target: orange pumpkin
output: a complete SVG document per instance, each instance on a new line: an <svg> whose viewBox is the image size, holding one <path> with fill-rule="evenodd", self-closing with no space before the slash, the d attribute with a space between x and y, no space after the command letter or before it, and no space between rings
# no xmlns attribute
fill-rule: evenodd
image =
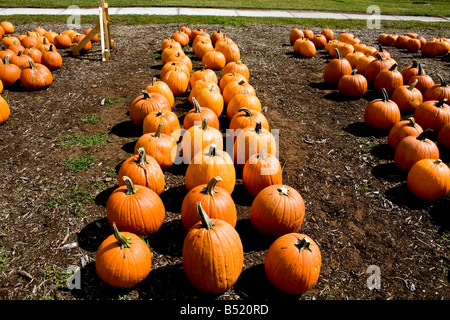
<svg viewBox="0 0 450 320"><path fill-rule="evenodd" d="M335 50L337 58L332 59L325 67L323 73L323 78L326 83L337 86L341 78L345 75L350 75L352 72L352 68L348 60L342 58L337 48Z"/></svg>
<svg viewBox="0 0 450 320"><path fill-rule="evenodd" d="M365 110L364 115L365 123L369 126L379 130L390 130L395 124L401 120L401 115L400 110L395 102L389 99L387 93L383 87L382 91L383 95L383 99L376 99L368 103Z"/></svg>
<svg viewBox="0 0 450 320"><path fill-rule="evenodd" d="M418 81L417 79L410 85L403 85L396 88L392 93L391 100L395 102L399 108L401 112L405 112L408 113L412 112L423 102L423 98L422 94L415 86Z"/></svg>
<svg viewBox="0 0 450 320"><path fill-rule="evenodd" d="M149 94L154 93L159 93L166 97L169 102L170 107L173 107L174 103L174 96L171 90L168 85L164 82L156 79L156 77L153 77L152 82L153 83L151 83L145 87L145 92L146 90Z"/></svg>
<svg viewBox="0 0 450 320"><path fill-rule="evenodd" d="M430 158L432 159L424 159L420 160L413 165L407 176L407 186L410 191L419 198L431 201L437 200L443 198L450 190L450 169L442 160Z"/></svg>
<svg viewBox="0 0 450 320"><path fill-rule="evenodd" d="M181 135L181 128L178 117L174 112L167 110L155 110L148 113L146 117L144 118L142 128L144 134L149 133L156 132L160 124L164 125L163 126L163 130L160 132L169 135L173 137L175 141L178 141Z"/></svg>
<svg viewBox="0 0 450 320"><path fill-rule="evenodd" d="M187 130L195 125L200 125L204 119L208 119L208 126L218 129L220 125L218 117L214 111L206 107L202 108L196 99L197 98L191 98L194 104L194 108L188 111L184 118L183 123L184 129Z"/></svg>
<svg viewBox="0 0 450 320"><path fill-rule="evenodd" d="M409 119L400 121L393 126L389 132L387 140L390 147L395 150L396 147L401 140L406 137L411 135L416 137L420 135L423 131L422 127L416 123L415 118L411 117Z"/></svg>
<svg viewBox="0 0 450 320"><path fill-rule="evenodd" d="M163 110L171 111L171 107L169 102L166 97L161 94L156 92L149 94L147 91L143 90L141 95L140 95L133 100L130 106L129 111L130 118L133 123L138 126L142 126L144 118L151 112L156 110L159 111L165 111Z"/></svg>

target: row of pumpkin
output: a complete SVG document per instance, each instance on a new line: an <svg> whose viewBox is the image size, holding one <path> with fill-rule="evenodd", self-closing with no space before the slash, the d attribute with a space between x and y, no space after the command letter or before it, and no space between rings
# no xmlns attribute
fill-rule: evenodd
<svg viewBox="0 0 450 320"><path fill-rule="evenodd" d="M78 43L91 29L86 30L83 35L74 30L69 29L59 34L53 31L48 31L41 27L14 36L15 30L14 25L8 21L2 21L0 24L0 37L2 47L0 51L0 94L4 88L10 88L18 84L22 85L26 90L39 90L47 88L53 83L53 71L61 68L63 61L59 49L69 48L72 43ZM0 125L4 124L10 116L10 109L8 104L3 97L0 96ZM90 40L84 49L88 51L91 47ZM98 41L98 35L95 35L92 41Z"/></svg>
<svg viewBox="0 0 450 320"><path fill-rule="evenodd" d="M130 117L135 125L142 126L143 134L136 142L135 154L124 161L118 172L119 188L112 193L107 203L107 218L115 233L102 243L96 255L96 268L101 279L112 286L131 287L145 279L151 268L151 253L140 237L156 232L163 223L165 215L164 205L159 196L164 190L164 171L171 167L177 157L186 164L185 185L188 192L182 202L180 218L186 232L182 254L184 271L191 284L201 291L218 293L229 289L237 280L242 270L244 256L242 242L235 228L237 221L237 209L231 194L236 186L236 166L241 167L244 186L254 198L250 211L250 222L261 234L275 239L267 252L264 264L268 280L281 290L293 294L304 293L318 281L321 265L321 253L316 243L309 236L299 233L305 214L305 205L302 197L294 188L282 184L282 169L278 159L276 141L269 128L269 123L262 112L261 103L249 81L249 69L240 59L239 47L221 31L210 35L201 29L190 30L184 26L169 38L162 41L161 52L162 67L159 81L155 78L130 105ZM184 115L183 127L172 109L176 96L186 95L190 87L189 100L193 108ZM234 160L223 147L224 134L218 118L223 114L230 120L226 138L234 142ZM203 67L198 70L192 70L192 61L183 50L189 43L196 58L202 61ZM303 266L293 270L285 260ZM215 71L220 71L220 81Z"/></svg>
<svg viewBox="0 0 450 320"><path fill-rule="evenodd" d="M339 34L338 40L329 40L324 47L335 58L328 62L323 71L323 78L325 82L349 98L358 99L364 95L368 89L372 89L380 93L383 97L369 102L365 108L364 117L365 123L369 126L387 133L387 141L394 151L394 162L401 171L408 173L407 182L409 190L418 197L427 200L436 200L445 196L450 190L450 169L440 158L439 146L444 149L450 150L450 106L447 102L450 98L450 87L442 76L438 75L439 83L435 83L432 77L426 73L422 65L414 60L411 65L406 66L399 71L397 61L390 54L380 46L378 50L373 47L362 44L360 40L351 33ZM448 42L447 38L433 38L428 42ZM414 33L404 37L418 38ZM294 29L291 33L291 44L293 34L299 34ZM430 140L434 133L437 142ZM394 41L396 48L402 48L398 43ZM303 40L294 40L294 45ZM402 116L409 117L402 121ZM348 46L352 46L349 51Z"/></svg>

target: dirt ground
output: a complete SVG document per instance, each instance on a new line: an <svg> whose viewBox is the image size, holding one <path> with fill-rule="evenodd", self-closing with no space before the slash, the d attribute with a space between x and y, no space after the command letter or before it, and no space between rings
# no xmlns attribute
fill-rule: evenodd
<svg viewBox="0 0 450 320"><path fill-rule="evenodd" d="M205 294L193 288L185 276L182 266L182 246L185 234L180 218L181 203L186 191L184 184L185 165L174 166L165 173L166 189L161 195L167 211L164 224L158 232L147 239L153 254L152 270L147 279L131 290L120 290L109 287L97 277L94 264L95 252L100 244L111 232L106 219L106 200L118 184L116 176L121 162L132 155L134 144L143 132L132 124L127 113L130 103L161 69L160 43L181 25L112 26L112 36L116 44L109 63L100 62L100 46L97 42L88 54L73 58L68 51L62 51L64 58L63 67L53 73L55 82L46 91L26 92L19 87L4 91L3 96L9 100L11 117L0 129L0 232L0 300L119 300L288 300L449 300L450 194L438 201L426 202L413 197L407 189L405 175L399 172L393 163L393 151L386 145L386 134L373 131L364 124L363 114L366 104L380 95L370 91L360 100L348 100L323 83L322 71L329 58L322 49L311 60L297 57L289 43L289 32L295 26L255 25L240 28L209 25L199 26L211 33L220 29L239 44L242 60L251 69L250 81L261 100L272 129L279 129L279 158L283 168L283 182L297 189L305 200L306 212L301 231L314 239L322 251L322 265L320 277L314 288L299 296L288 296L275 289L265 277L263 265L265 254L272 241L258 234L249 223L249 211L253 198L245 191L237 169L238 183L233 194L238 211L237 229L244 245L244 268L236 284L228 291L218 295ZM394 48L387 48L402 68L416 58L434 78L440 73L450 80L449 57L429 59ZM407 32L403 30L349 30L372 46L381 32ZM96 136L100 142L92 146L67 145L67 138L77 134ZM92 156L92 164L77 173L72 170L66 160L83 155ZM79 288L69 290L66 283L71 266L81 267ZM186 95L176 98L174 110L181 118L191 107ZM40 26L56 31L65 31L66 25L17 25L17 34ZM370 265L380 272L380 288L369 290L367 283L371 278ZM184 49L193 60L195 69L200 68L200 61L194 58L191 47ZM425 29L418 32L428 38L437 35ZM450 156L442 150L441 158L449 165ZM222 128L227 128L228 120L222 115ZM335 30L336 34L348 30Z"/></svg>

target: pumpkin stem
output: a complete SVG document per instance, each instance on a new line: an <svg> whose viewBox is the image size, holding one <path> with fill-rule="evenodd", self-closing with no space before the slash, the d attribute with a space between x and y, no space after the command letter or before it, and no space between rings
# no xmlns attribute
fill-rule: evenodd
<svg viewBox="0 0 450 320"><path fill-rule="evenodd" d="M299 249L301 251L305 249L311 251L311 242L305 237L302 239L298 239L298 242L295 244Z"/></svg>
<svg viewBox="0 0 450 320"><path fill-rule="evenodd" d="M27 60L29 61L29 64L32 69L36 69L36 66L32 59Z"/></svg>
<svg viewBox="0 0 450 320"><path fill-rule="evenodd" d="M431 128L428 128L424 130L417 138L417 140L425 141L433 131Z"/></svg>
<svg viewBox="0 0 450 320"><path fill-rule="evenodd" d="M150 94L145 90L142 90L142 94L144 95L144 99L148 100L150 98Z"/></svg>
<svg viewBox="0 0 450 320"><path fill-rule="evenodd" d="M158 126L156 131L154 135L152 136L156 138L161 138L161 133L163 125L161 122Z"/></svg>
<svg viewBox="0 0 450 320"><path fill-rule="evenodd" d="M49 46L49 51L54 51L54 46L55 45L51 44Z"/></svg>
<svg viewBox="0 0 450 320"><path fill-rule="evenodd" d="M440 159L436 159L433 163L437 165L440 165L443 161Z"/></svg>
<svg viewBox="0 0 450 320"><path fill-rule="evenodd" d="M267 148L265 145L260 151L258 157L258 159L265 160L266 158L267 153L266 152Z"/></svg>
<svg viewBox="0 0 450 320"><path fill-rule="evenodd" d="M418 75L423 75L423 69L422 64L419 63L418 66L419 71L418 69Z"/></svg>
<svg viewBox="0 0 450 320"><path fill-rule="evenodd" d="M336 48L334 48L335 51L337 55L337 59L341 59L340 53L338 49Z"/></svg>
<svg viewBox="0 0 450 320"><path fill-rule="evenodd" d="M219 191L214 190L217 183L223 180L220 176L217 176L213 178L209 181L209 183L199 192L204 193L209 195L213 195Z"/></svg>
<svg viewBox="0 0 450 320"><path fill-rule="evenodd" d="M447 100L448 99L444 98L434 104L436 107L441 108L442 108L447 101Z"/></svg>
<svg viewBox="0 0 450 320"><path fill-rule="evenodd" d="M208 155L211 157L213 157L217 155L217 148L215 144L211 144L210 147L210 149Z"/></svg>
<svg viewBox="0 0 450 320"><path fill-rule="evenodd" d="M113 226L114 236L118 242L121 248L122 249L126 248L130 248L131 240L131 238L127 238L119 232L115 223L116 222L113 222Z"/></svg>
<svg viewBox="0 0 450 320"><path fill-rule="evenodd" d="M241 108L237 111L242 112L242 111L245 112L245 116L250 117L254 114L251 112L252 111L248 109L243 107L244 108Z"/></svg>
<svg viewBox="0 0 450 320"><path fill-rule="evenodd" d="M193 98L192 96L192 100L194 105L194 112L197 113L201 113L202 111L202 109L200 105L194 96Z"/></svg>
<svg viewBox="0 0 450 320"><path fill-rule="evenodd" d="M261 122L257 121L259 122L256 122L255 128L255 132L258 134L260 134L262 130L262 126Z"/></svg>
<svg viewBox="0 0 450 320"><path fill-rule="evenodd" d="M415 79L414 80L408 88L408 90L412 91L415 87L418 82L418 79L417 78Z"/></svg>
<svg viewBox="0 0 450 320"><path fill-rule="evenodd" d="M128 176L124 176L123 179L125 182L127 189L126 193L127 195L131 195L135 194L137 190L134 186L133 182L132 181Z"/></svg>
<svg viewBox="0 0 450 320"><path fill-rule="evenodd" d="M384 50L381 44L378 44L378 51L380 52L384 52Z"/></svg>
<svg viewBox="0 0 450 320"><path fill-rule="evenodd" d="M280 195L284 195L289 196L289 189L287 189L287 188L283 186L277 189Z"/></svg>
<svg viewBox="0 0 450 320"><path fill-rule="evenodd" d="M204 210L201 205L201 202L197 202L197 211L200 217L200 219L202 223L202 227L207 229L209 230L215 225L208 216Z"/></svg>
<svg viewBox="0 0 450 320"><path fill-rule="evenodd" d="M139 165L144 166L147 164L148 164L146 157L146 153L144 148L142 147L138 149L138 157L136 161Z"/></svg>
<svg viewBox="0 0 450 320"><path fill-rule="evenodd" d="M9 59L10 55L6 55L4 58L4 63L5 65L9 64Z"/></svg>
<svg viewBox="0 0 450 320"><path fill-rule="evenodd" d="M247 82L245 80L241 80L238 84L241 85L245 84Z"/></svg>
<svg viewBox="0 0 450 320"><path fill-rule="evenodd" d="M208 130L208 119L206 118L205 117L202 123L202 130Z"/></svg>
<svg viewBox="0 0 450 320"><path fill-rule="evenodd" d="M413 60L411 68L417 68L418 66L418 62L415 60Z"/></svg>
<svg viewBox="0 0 450 320"><path fill-rule="evenodd" d="M389 101L389 97L386 90L384 89L386 88L382 88L383 100L383 102L387 102Z"/></svg>
<svg viewBox="0 0 450 320"><path fill-rule="evenodd" d="M352 77L354 75L356 75L357 71L357 69L353 69L351 73Z"/></svg>
<svg viewBox="0 0 450 320"><path fill-rule="evenodd" d="M379 61L383 61L383 57L378 53L376 53L377 58Z"/></svg>
<svg viewBox="0 0 450 320"><path fill-rule="evenodd" d="M416 127L416 122L414 117L411 117L407 119L409 120L408 126L409 125L411 127Z"/></svg>
<svg viewBox="0 0 450 320"><path fill-rule="evenodd" d="M157 80L156 76L155 78L154 76L152 80L152 85L154 86L156 84Z"/></svg>
<svg viewBox="0 0 450 320"><path fill-rule="evenodd" d="M395 63L389 68L389 71L395 71L398 65L399 64Z"/></svg>
<svg viewBox="0 0 450 320"><path fill-rule="evenodd" d="M441 75L439 74L437 75L439 79L441 84L440 86L442 87L446 87L447 85L446 81L444 77Z"/></svg>

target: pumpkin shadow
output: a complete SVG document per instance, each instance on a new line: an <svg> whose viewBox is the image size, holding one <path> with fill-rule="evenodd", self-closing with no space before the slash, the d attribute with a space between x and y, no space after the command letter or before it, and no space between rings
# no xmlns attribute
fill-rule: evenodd
<svg viewBox="0 0 450 320"><path fill-rule="evenodd" d="M359 100L360 99L348 97L344 95L338 91L335 91L324 95L324 98L328 100L330 100L336 102L355 101Z"/></svg>
<svg viewBox="0 0 450 320"><path fill-rule="evenodd" d="M137 140L133 141L132 141L124 144L124 145L120 148L124 151L131 154L134 154L134 149L137 142Z"/></svg>
<svg viewBox="0 0 450 320"><path fill-rule="evenodd" d="M174 213L181 213L181 211L182 201L188 192L185 185L183 184L181 185L172 187L166 190L160 194L160 197L164 204L166 211L168 211Z"/></svg>
<svg viewBox="0 0 450 320"><path fill-rule="evenodd" d="M264 264L261 263L250 267L243 271L233 287L235 292L241 297L248 300L269 300L277 302L290 302L297 301L301 295L292 295L283 292L274 286L268 279L265 273Z"/></svg>
<svg viewBox="0 0 450 320"><path fill-rule="evenodd" d="M96 252L101 243L109 236L113 233L108 221L106 217L92 222L86 226L78 233L77 238L77 242L80 247L85 250L93 252Z"/></svg>
<svg viewBox="0 0 450 320"><path fill-rule="evenodd" d="M349 133L355 136L362 137L372 137L379 138L386 137L387 133L388 132L384 131L378 130L369 126L363 121L359 122L351 123L344 128L343 129L344 131Z"/></svg>
<svg viewBox="0 0 450 320"><path fill-rule="evenodd" d="M337 87L330 84L324 81L320 81L322 82L311 82L310 81L309 86L314 89L325 90L336 90L337 88Z"/></svg>
<svg viewBox="0 0 450 320"><path fill-rule="evenodd" d="M185 237L187 233L186 232L182 224L181 219L175 219L168 221L164 222L158 231L146 237L152 249L158 253L158 254L167 255L174 257L182 257L182 249Z"/></svg>
<svg viewBox="0 0 450 320"><path fill-rule="evenodd" d="M97 194L94 200L96 204L105 208L108 200L110 196L119 186L117 185L115 186L114 186L104 190Z"/></svg>
<svg viewBox="0 0 450 320"><path fill-rule="evenodd" d="M116 136L126 138L139 137L143 135L142 127L136 126L131 120L127 120L120 123L116 124L111 128L110 133L116 135Z"/></svg>
<svg viewBox="0 0 450 320"><path fill-rule="evenodd" d="M237 184L236 184L234 189L231 195L236 205L246 206L250 206L253 202L254 198L246 189L243 183L239 183ZM242 169L238 168L236 168L236 174L237 180L239 175L242 175Z"/></svg>
<svg viewBox="0 0 450 320"><path fill-rule="evenodd" d="M386 143L382 143L371 148L370 153L375 157L379 159L388 160L394 161L394 150Z"/></svg>
<svg viewBox="0 0 450 320"><path fill-rule="evenodd" d="M429 201L421 199L416 196L409 191L408 187L406 182L403 182L387 190L384 194L385 197L393 203L401 207L405 208L409 210L427 210L433 205L433 201Z"/></svg>
<svg viewBox="0 0 450 320"><path fill-rule="evenodd" d="M184 271L182 262L168 266L159 266L152 270L145 280L138 285L137 289L140 299L145 300L168 300L172 301L177 300L189 300L214 301L222 294L212 294L199 291L191 284Z"/></svg>
<svg viewBox="0 0 450 320"><path fill-rule="evenodd" d="M450 209L450 195L448 195L442 199L437 202L439 203L434 204L430 211L430 216L432 220L433 224L439 226L439 233L446 233L450 231L450 217L449 213Z"/></svg>
<svg viewBox="0 0 450 320"><path fill-rule="evenodd" d="M273 243L274 239L263 235L256 230L252 225L250 219L239 219L236 224L235 230L237 231L241 239L243 247L244 252L264 251L268 249L272 243Z"/></svg>
<svg viewBox="0 0 450 320"><path fill-rule="evenodd" d="M394 162L388 162L390 163L386 163L378 165L372 168L371 172L373 176L380 180L390 182L402 182L406 181L406 174L397 167Z"/></svg>

